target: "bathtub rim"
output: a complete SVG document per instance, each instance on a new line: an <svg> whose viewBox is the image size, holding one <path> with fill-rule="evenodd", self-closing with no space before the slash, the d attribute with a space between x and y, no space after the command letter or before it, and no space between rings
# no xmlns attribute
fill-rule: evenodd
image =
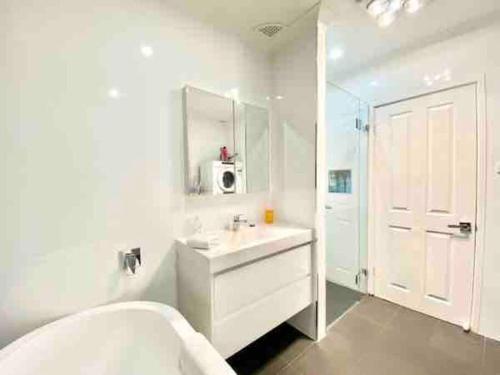
<svg viewBox="0 0 500 375"><path fill-rule="evenodd" d="M157 313L165 318L179 337L179 339L185 343L191 337L196 336L196 332L182 315L174 308L168 305L157 302L147 301L131 301L129 302L123 302L115 303L89 308L73 314L69 315L48 323L25 334L12 342L0 350L0 364L10 356L38 337L53 330L59 329L65 326L70 325L81 319L91 316L106 313L125 310L151 311Z"/></svg>

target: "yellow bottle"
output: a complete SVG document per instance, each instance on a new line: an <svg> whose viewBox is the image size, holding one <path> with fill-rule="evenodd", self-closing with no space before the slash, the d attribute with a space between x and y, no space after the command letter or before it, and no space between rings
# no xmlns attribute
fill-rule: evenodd
<svg viewBox="0 0 500 375"><path fill-rule="evenodd" d="M265 223L270 224L274 223L274 210L272 209L266 209L265 212Z"/></svg>

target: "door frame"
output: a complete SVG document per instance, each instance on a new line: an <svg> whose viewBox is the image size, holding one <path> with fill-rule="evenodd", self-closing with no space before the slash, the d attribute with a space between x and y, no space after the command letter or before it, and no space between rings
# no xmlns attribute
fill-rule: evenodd
<svg viewBox="0 0 500 375"><path fill-rule="evenodd" d="M376 109L396 102L403 101L457 88L468 85L476 85L476 107L477 157L476 162L477 168L476 191L476 223L477 227L475 243L475 250L473 272L472 304L470 313L471 331L479 332L481 297L482 275L484 257L485 229L486 183L488 150L487 145L487 137L491 130L486 117L486 93L485 74L477 76L475 80L468 80L446 87L441 87L437 90L429 91L403 98L396 98L388 102L378 104L370 107L370 116L368 162L368 267L369 271L368 292L371 296L375 294L375 278L376 274L375 265L376 254L375 237L376 220L374 199L376 172L374 167L375 159L375 126L374 122Z"/></svg>

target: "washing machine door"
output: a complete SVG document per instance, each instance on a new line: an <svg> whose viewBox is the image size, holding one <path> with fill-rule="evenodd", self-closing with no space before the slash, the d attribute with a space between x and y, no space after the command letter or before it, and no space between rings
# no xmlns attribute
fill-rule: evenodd
<svg viewBox="0 0 500 375"><path fill-rule="evenodd" d="M236 180L235 171L233 166L226 168L222 168L219 172L218 176L218 180L217 180L219 188L225 193L233 193L235 192L235 188Z"/></svg>

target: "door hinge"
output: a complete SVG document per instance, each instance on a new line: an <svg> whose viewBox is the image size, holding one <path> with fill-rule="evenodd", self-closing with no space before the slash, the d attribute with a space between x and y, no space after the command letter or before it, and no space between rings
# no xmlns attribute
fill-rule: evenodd
<svg viewBox="0 0 500 375"><path fill-rule="evenodd" d="M362 128L362 123L360 118L356 118L355 121L355 126L357 130L361 130Z"/></svg>
<svg viewBox="0 0 500 375"><path fill-rule="evenodd" d="M361 270L362 275L366 278L368 278L369 273L368 270L369 269L363 268Z"/></svg>
<svg viewBox="0 0 500 375"><path fill-rule="evenodd" d="M360 118L356 118L355 122L355 126L357 130L362 131L368 132L370 127L369 128L369 124L367 124L363 125L362 120Z"/></svg>
<svg viewBox="0 0 500 375"><path fill-rule="evenodd" d="M368 277L368 270L364 268L363 268L356 274L355 279L355 284L359 286L360 286L361 282L361 277L365 278L367 281Z"/></svg>

